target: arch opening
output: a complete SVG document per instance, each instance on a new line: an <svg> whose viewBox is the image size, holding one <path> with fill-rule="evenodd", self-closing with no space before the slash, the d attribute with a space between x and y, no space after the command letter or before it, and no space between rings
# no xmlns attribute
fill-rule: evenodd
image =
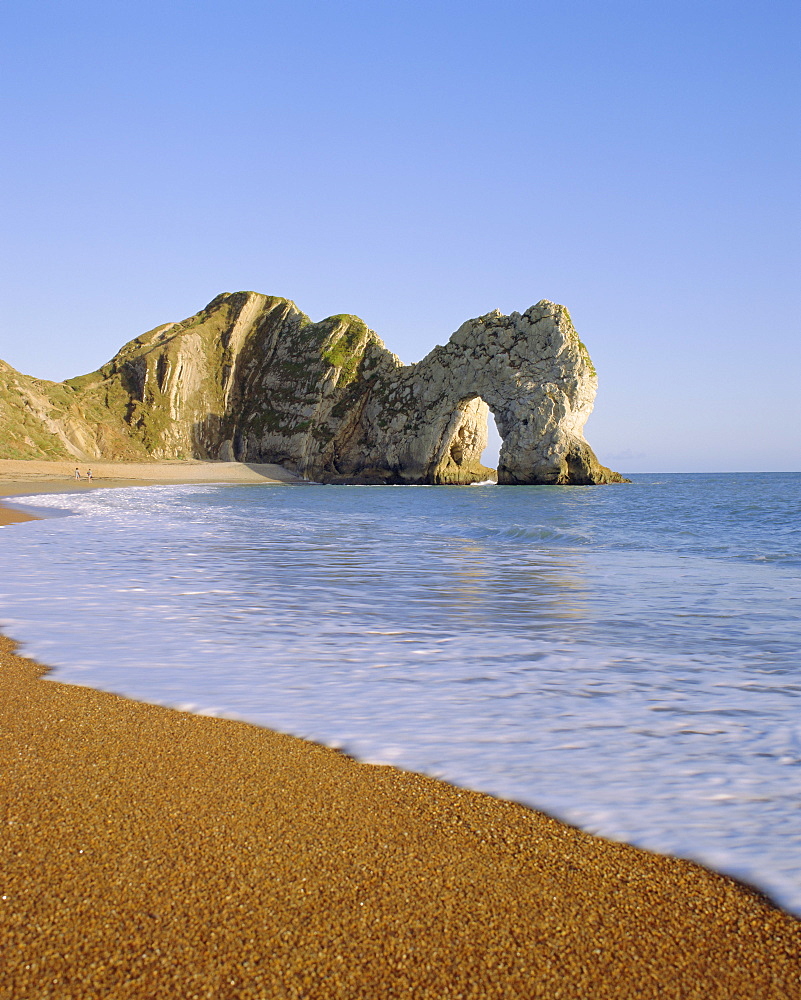
<svg viewBox="0 0 801 1000"><path fill-rule="evenodd" d="M496 467L483 464L483 455L488 450L490 409L484 399L476 394L464 398L459 401L444 431L435 464L433 482L441 484L458 484L465 485L497 479ZM494 439L493 446L489 451L490 456L496 453ZM494 438L499 436L493 419Z"/></svg>
<svg viewBox="0 0 801 1000"><path fill-rule="evenodd" d="M499 463L500 450L503 442L493 410L489 409L487 420L488 424L487 444L480 457L481 464L496 471Z"/></svg>

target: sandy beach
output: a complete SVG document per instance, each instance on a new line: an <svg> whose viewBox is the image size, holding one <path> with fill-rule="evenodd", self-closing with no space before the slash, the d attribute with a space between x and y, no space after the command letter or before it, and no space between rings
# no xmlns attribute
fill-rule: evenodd
<svg viewBox="0 0 801 1000"><path fill-rule="evenodd" d="M335 751L243 723L187 714L41 678L46 669L14 654L13 643L0 637L3 795L0 906L0 1000L163 998L464 998L683 998L801 998L801 923L749 888L690 863L592 837L533 810L397 769L360 764ZM278 467L240 467L225 474L257 475L259 480L204 479L229 463L163 463L138 466L140 478L122 475L117 462L105 478L103 465L92 466L96 486L124 483L195 481L286 481ZM43 482L68 492L76 487L68 463L0 463L0 496L39 492ZM0 521L12 532L16 512L0 507Z"/></svg>
<svg viewBox="0 0 801 1000"><path fill-rule="evenodd" d="M272 464L246 464L235 462L208 462L196 460L147 462L113 462L79 463L64 461L31 461L0 459L0 497L45 492L75 492L87 489L142 485L188 484L192 483L267 484L288 483L301 481L281 466ZM75 478L76 467L81 476L79 480ZM91 470L92 479L87 478Z"/></svg>

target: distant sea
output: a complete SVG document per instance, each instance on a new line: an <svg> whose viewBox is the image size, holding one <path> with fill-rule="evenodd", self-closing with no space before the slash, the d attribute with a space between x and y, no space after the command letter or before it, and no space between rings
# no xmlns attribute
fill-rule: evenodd
<svg viewBox="0 0 801 1000"><path fill-rule="evenodd" d="M0 625L28 654L56 668L53 678L193 711L232 716L341 748L361 760L395 764L534 806L595 833L701 862L759 886L790 911L801 912L801 474L677 475L636 475L631 485L592 487L521 487L163 486L28 497L24 504L63 515L3 531Z"/></svg>

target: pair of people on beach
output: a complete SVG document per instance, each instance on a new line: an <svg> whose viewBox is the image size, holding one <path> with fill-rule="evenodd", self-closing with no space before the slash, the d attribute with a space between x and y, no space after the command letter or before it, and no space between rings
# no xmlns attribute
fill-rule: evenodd
<svg viewBox="0 0 801 1000"><path fill-rule="evenodd" d="M79 468L76 467L75 472L75 479L80 481L81 477ZM92 479L92 473L91 469L87 469L86 477L90 482Z"/></svg>

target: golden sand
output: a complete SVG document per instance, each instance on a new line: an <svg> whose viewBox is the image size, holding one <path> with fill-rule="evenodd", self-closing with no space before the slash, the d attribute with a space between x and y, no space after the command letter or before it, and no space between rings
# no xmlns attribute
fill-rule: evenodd
<svg viewBox="0 0 801 1000"><path fill-rule="evenodd" d="M392 768L360 764L335 751L242 723L190 715L40 678L45 668L13 655L13 643L0 637L0 827L0 1000L224 1000L290 998L329 1000L545 998L549 1000L756 1000L801 998L801 924L746 887L694 865L590 836L527 808Z"/></svg>
<svg viewBox="0 0 801 1000"><path fill-rule="evenodd" d="M801 924L747 888L692 864L592 837L526 808L393 768L359 764L335 751L242 723L190 715L39 678L43 668L12 655L12 643L0 637L2 814L0 938L4 946L1 1000L252 998L576 998L660 998L748 1000L801 997Z"/></svg>

